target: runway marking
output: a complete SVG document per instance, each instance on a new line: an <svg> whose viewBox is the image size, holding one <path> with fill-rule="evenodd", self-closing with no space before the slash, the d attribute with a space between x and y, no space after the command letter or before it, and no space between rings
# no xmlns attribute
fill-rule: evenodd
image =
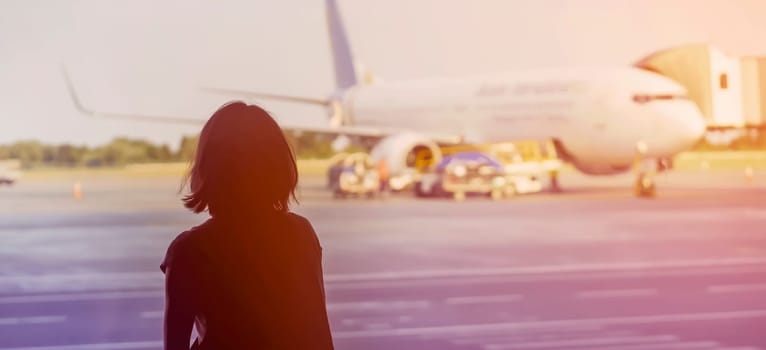
<svg viewBox="0 0 766 350"><path fill-rule="evenodd" d="M591 290L578 292L574 295L576 299L588 299L611 298L641 297L654 296L658 295L657 289L616 289L614 290Z"/></svg>
<svg viewBox="0 0 766 350"><path fill-rule="evenodd" d="M694 342L687 342L667 344L669 343L649 344L622 345L611 347L599 347L598 350L722 350L717 342L709 341L698 341Z"/></svg>
<svg viewBox="0 0 766 350"><path fill-rule="evenodd" d="M19 317L0 318L0 326L24 325L37 324L42 324L61 323L66 321L68 317L61 315L50 315L46 316L41 316Z"/></svg>
<svg viewBox="0 0 766 350"><path fill-rule="evenodd" d="M731 293L750 292L766 291L766 284L739 284L735 285L716 285L707 287L706 290L708 293L715 294Z"/></svg>
<svg viewBox="0 0 766 350"><path fill-rule="evenodd" d="M511 344L487 344L483 347L488 350L502 350L525 349L536 349L570 347L579 347L605 345L618 345L644 343L655 343L662 342L666 344L670 342L675 342L679 340L678 336L668 335L660 335L656 336L625 336L615 337L615 336L596 338L538 341L524 342L518 342Z"/></svg>
<svg viewBox="0 0 766 350"><path fill-rule="evenodd" d="M0 350L123 350L146 349L159 349L163 347L163 341L141 341L139 342L126 342L104 343L83 344L61 345L27 347L0 348Z"/></svg>
<svg viewBox="0 0 766 350"><path fill-rule="evenodd" d="M71 293L55 294L24 295L14 296L6 296L0 297L0 304L42 303L47 302L91 301L96 300L142 299L145 298L155 298L164 297L164 291L160 290L154 290L150 291L126 291L104 292Z"/></svg>
<svg viewBox="0 0 766 350"><path fill-rule="evenodd" d="M563 327L590 325L628 325L676 322L707 321L727 319L739 319L766 318L766 309L757 310L701 313L672 314L641 316L595 318L556 320L498 323L450 325L445 326L400 328L386 330L350 331L334 332L334 337L340 339L379 337L418 336L439 335L450 335L480 332L505 331L517 331L533 329L549 329Z"/></svg>
<svg viewBox="0 0 766 350"><path fill-rule="evenodd" d="M325 282L332 288L332 284L364 282L386 282L422 279L484 277L503 276L526 277L550 279L550 275L576 273L639 272L645 273L646 271L679 268L709 268L732 267L749 267L746 265L766 265L766 258L746 257L741 258L688 260L609 263L597 263L562 265L547 265L520 267L454 269L432 270L419 270L365 273L331 274L325 275ZM156 271L132 272L57 274L29 275L10 275L0 276L0 290L22 291L67 290L78 290L97 289L106 290L144 288L160 288L165 284L161 273Z"/></svg>
<svg viewBox="0 0 766 350"><path fill-rule="evenodd" d="M387 322L377 322L373 323L370 323L365 325L365 329L376 330L385 329L389 329L391 328L391 324Z"/></svg>
<svg viewBox="0 0 766 350"><path fill-rule="evenodd" d="M327 312L354 311L388 311L413 310L411 309L421 310L429 308L433 305L429 300L404 300L400 301L369 301L355 302L333 303L327 303ZM139 317L147 319L162 318L164 315L164 311L158 310L152 310L150 311L144 311L139 313Z"/></svg>
<svg viewBox="0 0 766 350"><path fill-rule="evenodd" d="M571 339L580 338L603 337L608 336L612 337L619 336L634 336L637 334L633 331L609 331L605 334L604 328L599 326L576 327L564 327L553 329L543 329L529 330L523 333L505 334L477 335L460 335L447 337L451 343L458 345L504 344L537 339L545 339L549 340L560 339ZM438 339L441 337L429 337L427 336L422 339Z"/></svg>
<svg viewBox="0 0 766 350"><path fill-rule="evenodd" d="M395 288L399 287L410 288L417 286L435 286L461 284L500 283L534 282L547 281L580 281L613 278L614 279L632 279L638 277L701 276L753 273L766 273L766 266L759 267L743 266L725 266L693 270L676 269L632 271L574 272L570 274L537 274L502 276L467 277L447 278L440 278L417 280L383 281L336 283L326 285L326 290L343 290L366 289Z"/></svg>
<svg viewBox="0 0 766 350"><path fill-rule="evenodd" d="M766 264L766 258L745 258L711 259L666 261L660 262L652 261L640 262L605 263L574 264L568 265L548 265L521 267L457 269L397 271L386 272L366 273L332 274L325 276L325 281L331 283L380 281L413 279L468 277L510 275L546 274L559 273L589 272L635 271L640 270L678 268L691 268Z"/></svg>
<svg viewBox="0 0 766 350"><path fill-rule="evenodd" d="M144 311L139 314L141 318L146 319L150 319L163 318L164 316L164 311Z"/></svg>
<svg viewBox="0 0 766 350"><path fill-rule="evenodd" d="M376 310L378 311L393 310L424 309L431 307L432 303L428 300L400 300L396 301L370 301L352 302L330 303L327 304L327 312L346 311L365 311Z"/></svg>
<svg viewBox="0 0 766 350"><path fill-rule="evenodd" d="M507 295L493 295L475 296L453 297L449 297L445 299L446 304L451 305L483 304L484 303L503 303L516 302L520 301L524 299L524 295L512 294Z"/></svg>
<svg viewBox="0 0 766 350"><path fill-rule="evenodd" d="M11 282L27 282L44 281L48 280L52 281L61 280L70 281L77 280L85 282L90 281L98 281L110 277L114 277L121 280L132 280L132 281L144 279L161 280L163 279L161 272L157 271L135 271L131 272L102 272L80 273L53 274L27 275L0 275L0 283Z"/></svg>
<svg viewBox="0 0 766 350"><path fill-rule="evenodd" d="M0 291L26 291L47 291L52 290L61 291L66 290L70 291L97 290L106 290L147 288L162 288L164 284L164 279L159 271L146 272L119 272L101 273L97 272L89 273L59 274L25 275L0 275Z"/></svg>

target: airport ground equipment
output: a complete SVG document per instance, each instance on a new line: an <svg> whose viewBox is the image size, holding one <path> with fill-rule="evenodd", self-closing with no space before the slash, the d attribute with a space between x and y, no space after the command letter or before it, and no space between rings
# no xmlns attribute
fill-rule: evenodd
<svg viewBox="0 0 766 350"><path fill-rule="evenodd" d="M21 164L19 160L15 159L10 159L6 160L0 160L0 185L12 185L21 178L22 174L20 170Z"/></svg>
<svg viewBox="0 0 766 350"><path fill-rule="evenodd" d="M538 178L549 177L551 190L559 190L558 175L564 165L559 156L554 141L549 139L542 140L519 140L511 142L484 144L456 145L441 147L442 156L449 156L457 153L475 151L485 153L493 157L503 164L507 173L521 175L533 176ZM416 163L419 169L429 170L433 165L433 159L429 158L430 153L424 150L416 154Z"/></svg>
<svg viewBox="0 0 766 350"><path fill-rule="evenodd" d="M507 173L503 164L492 156L478 151L471 151L448 155L433 167L433 171L422 175L420 179L415 185L415 194L420 197L435 196L451 196L456 200L464 200L468 194L478 194L487 195L496 200L522 193L536 192L542 190L542 184L534 177L522 174Z"/></svg>
<svg viewBox="0 0 766 350"><path fill-rule="evenodd" d="M368 154L360 152L359 153L345 154L339 155L333 162L328 172L328 186L335 198L343 198L354 195L359 196L373 197L380 192L380 185L377 172Z"/></svg>
<svg viewBox="0 0 766 350"><path fill-rule="evenodd" d="M517 193L540 192L542 183L540 179L549 178L549 190L554 191L560 191L558 176L564 162L559 158L555 144L551 139L546 140L519 140L511 142L487 144L458 145L441 147L442 157L449 157L459 153L472 152L479 152L490 156L502 165L506 181L515 187ZM435 171L435 165L433 159L429 158L430 153L425 150L416 154L416 162L419 169L424 169L420 175L415 181L416 185L414 189L417 196L426 196L431 195L440 196L445 195L442 185L442 175Z"/></svg>
<svg viewBox="0 0 766 350"><path fill-rule="evenodd" d="M552 192L556 192L560 191L558 176L563 166L563 162L559 157L554 140L546 139L548 140L523 140L512 142L493 144L490 148L490 153L504 164L504 169L507 175L519 178L519 189L523 188L529 192L540 191L537 187L540 183L539 179L548 177L549 181L549 188ZM534 184L528 184L520 182L524 179L535 179Z"/></svg>

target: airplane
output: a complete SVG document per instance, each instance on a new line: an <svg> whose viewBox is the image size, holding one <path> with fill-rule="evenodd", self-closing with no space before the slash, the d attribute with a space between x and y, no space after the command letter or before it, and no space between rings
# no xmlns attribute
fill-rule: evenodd
<svg viewBox="0 0 766 350"><path fill-rule="evenodd" d="M637 152L645 159L660 161L688 149L701 139L707 128L700 111L694 102L687 98L685 88L671 79L654 72L635 67L571 68L507 72L477 77L391 82L380 82L366 74L365 79L359 78L336 0L326 0L327 21L337 89L326 98L312 98L216 88L206 88L215 93L252 98L270 99L324 106L330 111L328 127L309 127L280 122L285 130L309 131L355 137L371 137L379 140L370 153L377 158L387 160L391 176L413 170L413 154L427 150L437 162L441 154L438 146L446 144L506 142L523 139L550 139L554 141L559 155L581 172L590 175L610 175L629 171L635 163ZM86 114L103 117L132 118L159 122L204 123L199 119L131 115L92 111L82 105L67 75L68 88L77 108Z"/></svg>

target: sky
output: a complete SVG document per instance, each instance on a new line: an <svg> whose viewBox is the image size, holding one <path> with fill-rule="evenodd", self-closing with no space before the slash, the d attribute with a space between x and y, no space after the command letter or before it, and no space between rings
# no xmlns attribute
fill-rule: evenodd
<svg viewBox="0 0 766 350"><path fill-rule="evenodd" d="M77 113L67 93L60 67L66 66L84 104L93 110L197 118L202 122L221 104L232 98L203 92L200 87L219 87L314 97L327 97L334 88L323 0L0 0L0 144L21 140L96 145L118 136L144 139L176 147L182 135L196 134L201 126L98 119ZM749 0L338 0L355 59L385 81L476 75L537 68L628 65L657 50L692 43L710 43L733 55L766 55L766 9L766 0ZM323 108L249 99L271 111L278 120L324 126L328 114Z"/></svg>

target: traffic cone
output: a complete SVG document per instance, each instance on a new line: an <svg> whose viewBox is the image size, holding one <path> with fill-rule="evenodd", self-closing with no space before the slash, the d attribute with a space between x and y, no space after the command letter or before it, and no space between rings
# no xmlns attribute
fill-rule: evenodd
<svg viewBox="0 0 766 350"><path fill-rule="evenodd" d="M72 195L74 200L81 200L83 195L82 191L82 187L80 182L78 181L73 184Z"/></svg>
<svg viewBox="0 0 766 350"><path fill-rule="evenodd" d="M753 182L754 175L754 171L752 167L751 166L747 166L745 169L745 178L747 183L750 184Z"/></svg>

